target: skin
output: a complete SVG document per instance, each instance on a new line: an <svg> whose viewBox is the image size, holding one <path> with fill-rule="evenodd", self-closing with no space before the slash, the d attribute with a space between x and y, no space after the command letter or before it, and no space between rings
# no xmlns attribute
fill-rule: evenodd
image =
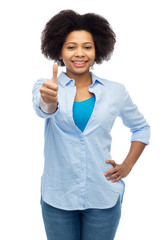
<svg viewBox="0 0 165 240"><path fill-rule="evenodd" d="M94 95L89 92L88 88L92 83L92 81L89 70L93 64L95 59L95 47L92 35L88 32L83 30L75 31L68 34L62 48L61 52L61 56L59 56L59 59L62 59L66 67L66 75L71 78L75 80L76 92L75 101L79 102L88 99ZM146 145L146 144L136 141L132 141L130 149L128 154L122 164L118 164L113 160L106 160L106 164L112 164L113 168L104 173L105 176L108 181L116 182L127 176L130 172L143 151ZM40 90L42 99L45 103L50 105L54 113L57 109L57 105L58 81L57 77L58 71L58 65L54 63L53 68L52 80L51 78L48 82L44 82Z"/></svg>

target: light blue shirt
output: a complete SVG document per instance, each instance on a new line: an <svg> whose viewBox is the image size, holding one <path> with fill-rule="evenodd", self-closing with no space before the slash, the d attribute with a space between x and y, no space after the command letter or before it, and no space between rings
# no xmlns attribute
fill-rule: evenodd
<svg viewBox="0 0 165 240"><path fill-rule="evenodd" d="M110 154L112 137L110 133L115 120L118 116L122 118L124 125L128 127L132 131L131 141L139 141L149 145L150 128L143 116L139 111L137 107L132 101L128 93L122 84L100 78L91 73L92 79L92 84L88 90L95 95L96 99L95 105L91 116L83 132L75 124L73 118L73 106L76 90L75 81L66 76L63 71L58 78L58 110L52 114L47 114L42 111L40 107L40 89L44 81L49 79L40 79L34 84L33 91L33 105L37 115L45 119L45 139L44 154L45 158L44 169L41 181L41 192L43 201L57 208L68 210L82 210L90 208L94 208L103 209L113 207L116 203L118 199L123 193L123 185L121 180L115 183L107 179L103 174L113 166L106 164L104 161L112 159Z"/></svg>

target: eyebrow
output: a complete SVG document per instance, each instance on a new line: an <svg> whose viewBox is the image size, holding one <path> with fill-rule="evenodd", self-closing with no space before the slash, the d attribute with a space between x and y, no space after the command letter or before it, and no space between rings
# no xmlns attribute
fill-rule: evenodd
<svg viewBox="0 0 165 240"><path fill-rule="evenodd" d="M78 44L75 42L70 42L66 43L66 45L71 44ZM85 42L82 44L92 44L93 46L93 43L91 42Z"/></svg>

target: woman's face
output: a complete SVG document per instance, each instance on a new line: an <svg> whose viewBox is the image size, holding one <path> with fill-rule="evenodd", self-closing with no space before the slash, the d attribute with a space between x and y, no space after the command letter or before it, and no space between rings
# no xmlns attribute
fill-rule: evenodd
<svg viewBox="0 0 165 240"><path fill-rule="evenodd" d="M72 32L68 34L62 48L61 57L66 67L66 72L68 76L72 77L75 75L82 75L88 72L89 72L89 68L93 65L95 58L95 47L92 35L88 32L84 30L78 30Z"/></svg>

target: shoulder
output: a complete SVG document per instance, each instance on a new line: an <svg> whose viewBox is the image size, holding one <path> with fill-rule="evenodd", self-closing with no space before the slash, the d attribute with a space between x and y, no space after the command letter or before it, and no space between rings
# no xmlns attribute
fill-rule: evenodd
<svg viewBox="0 0 165 240"><path fill-rule="evenodd" d="M114 90L118 91L125 92L125 87L122 83L113 81L111 80L99 77L92 73L92 78L95 82L96 80L99 81L105 88L105 90Z"/></svg>

